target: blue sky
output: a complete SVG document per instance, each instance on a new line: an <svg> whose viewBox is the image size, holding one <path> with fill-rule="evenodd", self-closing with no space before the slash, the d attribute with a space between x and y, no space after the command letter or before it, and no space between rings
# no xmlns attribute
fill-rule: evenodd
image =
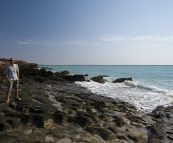
<svg viewBox="0 0 173 143"><path fill-rule="evenodd" d="M173 65L173 27L173 1L171 0L90 0L12 0L0 0L0 58L8 58L12 57L29 62L34 62L40 64L71 65L143 65Z"/></svg>

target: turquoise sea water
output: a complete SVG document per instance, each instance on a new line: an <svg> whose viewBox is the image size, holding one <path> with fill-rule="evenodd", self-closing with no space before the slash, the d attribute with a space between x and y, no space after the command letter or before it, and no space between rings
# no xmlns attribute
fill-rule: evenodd
<svg viewBox="0 0 173 143"><path fill-rule="evenodd" d="M108 65L104 66L100 65L94 66L95 65L89 66L91 65L83 66L74 66L76 65L71 66L63 65L65 66L59 65L40 65L40 67L47 67L52 68L52 71L60 71L67 70L72 74L88 74L88 79L89 79L94 76L105 75L110 76L106 78L105 79L106 83L104 84L100 84L92 81L90 82L76 82L76 84L80 84L82 86L87 88L93 92L99 94L106 96L115 98L119 98L123 100L131 103L135 105L138 109L146 112L150 112L151 111L155 108L160 105L166 106L171 105L173 105L173 66L128 66ZM132 77L133 81L127 81L123 83L119 83L117 84L111 82L116 79L122 77Z"/></svg>

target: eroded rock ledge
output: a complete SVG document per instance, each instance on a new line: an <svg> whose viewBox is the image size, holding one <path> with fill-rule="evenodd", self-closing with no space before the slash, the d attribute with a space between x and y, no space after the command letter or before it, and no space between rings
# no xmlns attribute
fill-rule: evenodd
<svg viewBox="0 0 173 143"><path fill-rule="evenodd" d="M104 97L96 95L83 88L77 86L71 83L53 82L52 82L42 84L38 83L33 83L33 85L23 85L19 88L21 89L19 93L22 100L21 102L13 100L11 100L9 105L4 103L5 99L4 92L0 93L1 97L0 102L1 102L0 107L0 137L3 142L10 142L8 141L18 142L22 141L23 142L58 142L62 141L71 142L104 143L109 141L117 143L118 142L139 142L143 143L148 141L148 132L146 128L151 126L153 123L148 116L143 116L131 105L122 101Z"/></svg>
<svg viewBox="0 0 173 143"><path fill-rule="evenodd" d="M44 69L39 70L33 66L25 65L22 67L20 64L20 69L22 78L20 82L20 89L19 94L22 100L21 102L13 100L14 95L11 96L11 100L9 104L5 104L7 83L4 78L3 68L0 69L0 78L5 81L0 83L0 139L2 143L25 142L32 142L70 143L126 143L145 143L147 142L152 143L173 142L173 137L172 120L173 112L172 107L162 108L164 107L159 107L150 114L141 113L137 111L135 107L127 103L117 99L108 98L91 93L90 91L75 84L73 82L77 80L82 81L84 76L70 76L66 71L59 73L53 73Z"/></svg>

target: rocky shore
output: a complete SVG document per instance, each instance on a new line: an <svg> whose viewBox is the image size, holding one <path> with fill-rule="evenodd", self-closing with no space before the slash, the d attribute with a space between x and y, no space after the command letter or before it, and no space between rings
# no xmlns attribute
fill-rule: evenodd
<svg viewBox="0 0 173 143"><path fill-rule="evenodd" d="M73 82L78 81L85 81L85 75L72 75L67 71L53 73L44 69L37 69L37 64L20 61L15 61L19 66L21 75L19 96L21 97L22 101L15 101L13 93L11 96L11 100L9 104L5 104L6 97L7 81L4 74L4 66L8 63L8 59L0 59L0 135L0 142L7 143L54 143L148 143L169 143L173 142L173 107L158 107L151 113L147 114L137 111L134 106L120 100L105 97L92 93L87 89L79 86Z"/></svg>

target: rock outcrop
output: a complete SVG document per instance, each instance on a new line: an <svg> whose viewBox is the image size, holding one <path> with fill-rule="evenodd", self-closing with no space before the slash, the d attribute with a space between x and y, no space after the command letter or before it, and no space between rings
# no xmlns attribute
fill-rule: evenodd
<svg viewBox="0 0 173 143"><path fill-rule="evenodd" d="M132 78L130 77L128 78L119 78L113 81L113 83L121 83L127 80L132 81Z"/></svg>
<svg viewBox="0 0 173 143"><path fill-rule="evenodd" d="M151 135L149 139L149 143L155 143L153 142L164 143L172 143L173 141L173 109L172 105L171 107L166 107L166 108L162 106L159 106L150 114L152 118L155 122L154 126L150 126L152 127L148 129L151 131Z"/></svg>
<svg viewBox="0 0 173 143"><path fill-rule="evenodd" d="M99 83L105 83L104 79L102 78L105 77L109 77L107 76L94 76L96 77L92 77L91 80L92 80Z"/></svg>
<svg viewBox="0 0 173 143"><path fill-rule="evenodd" d="M15 60L15 63L19 65L26 66L38 67L38 64L34 63L28 63L25 61L19 60ZM2 67L9 64L9 59L4 58L0 58L0 67Z"/></svg>
<svg viewBox="0 0 173 143"><path fill-rule="evenodd" d="M137 142L144 143L148 141L148 132L147 127L152 127L152 122L144 116L141 116L134 106L119 100L99 96L88 91L72 83L50 81L45 83L33 83L33 85L21 84L19 95L23 101L17 101L13 100L12 95L9 105L5 103L4 88L0 92L0 136L1 142L38 142L75 142L102 143L111 142L118 143L116 142L133 143Z"/></svg>
<svg viewBox="0 0 173 143"><path fill-rule="evenodd" d="M63 78L69 81L74 81L72 82L77 81L85 81L85 79L84 75L70 75L66 76L63 76Z"/></svg>
<svg viewBox="0 0 173 143"><path fill-rule="evenodd" d="M46 71L49 70L45 67L38 69L38 65L34 63L28 63L24 61L19 60L15 60L15 64L18 64L20 72L20 78L22 83L27 83L32 84L32 82L38 82L42 83L47 81L49 80L62 81L66 82L65 81L75 82L76 81L85 81L85 77L82 75L70 75L70 72L65 70L66 71L57 72L53 73L52 71ZM7 64L9 64L9 59L1 58L0 59L0 83L7 84L8 80L7 82L4 71Z"/></svg>

